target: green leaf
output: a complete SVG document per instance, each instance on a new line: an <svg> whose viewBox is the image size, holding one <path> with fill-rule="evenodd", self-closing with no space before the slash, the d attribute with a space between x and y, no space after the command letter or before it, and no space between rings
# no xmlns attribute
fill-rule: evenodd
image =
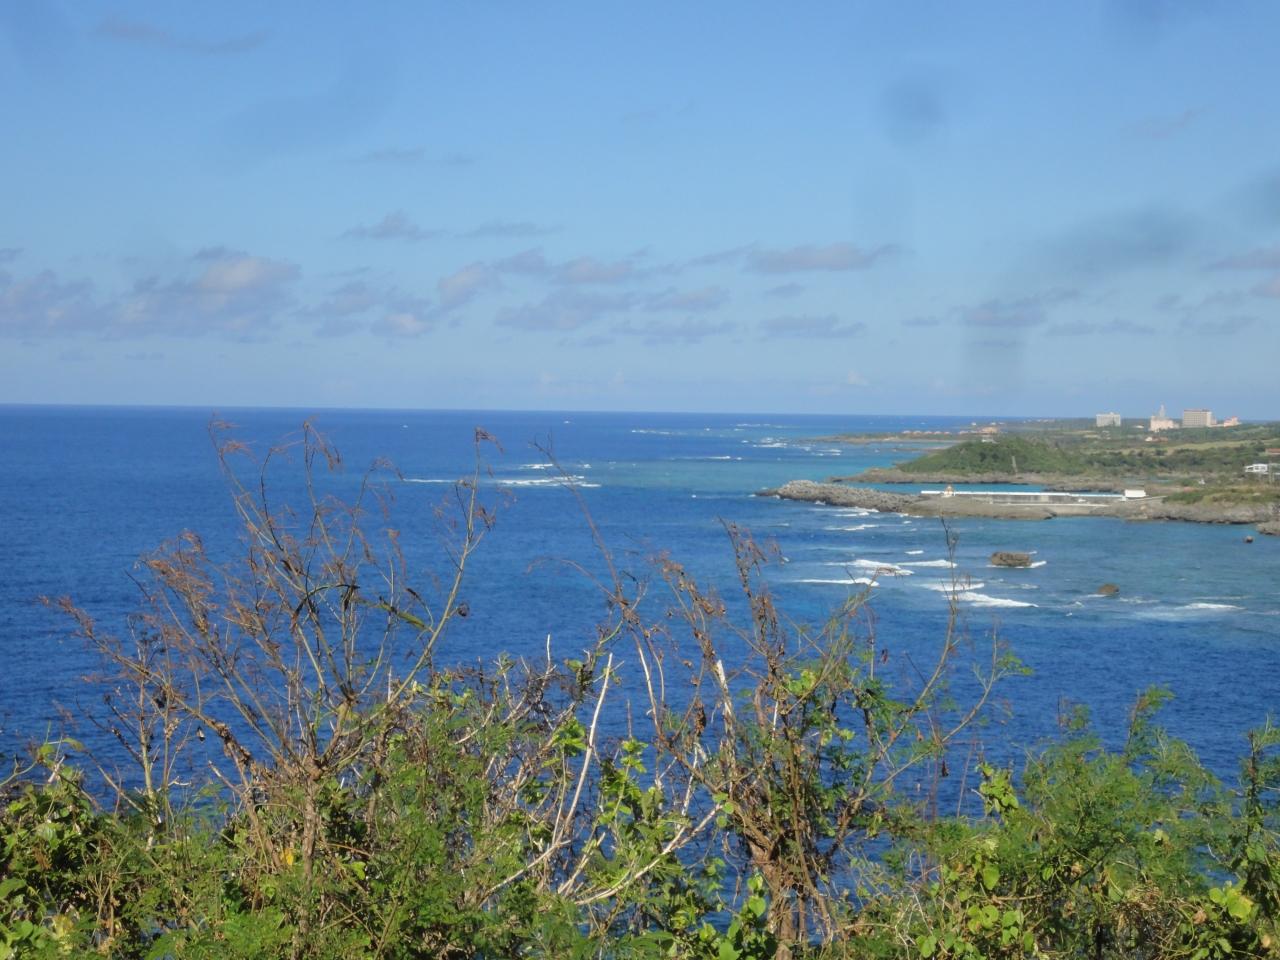
<svg viewBox="0 0 1280 960"><path fill-rule="evenodd" d="M921 957L929 957L933 955L937 946L937 939L935 935L930 934L920 939L917 945Z"/></svg>
<svg viewBox="0 0 1280 960"><path fill-rule="evenodd" d="M994 889L998 883L1000 878L1000 873L998 868L993 865L988 865L982 868L982 880L984 887L988 890Z"/></svg>

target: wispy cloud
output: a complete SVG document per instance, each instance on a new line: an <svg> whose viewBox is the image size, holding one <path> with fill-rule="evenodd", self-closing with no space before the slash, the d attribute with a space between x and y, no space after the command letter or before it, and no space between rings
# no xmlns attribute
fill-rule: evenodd
<svg viewBox="0 0 1280 960"><path fill-rule="evenodd" d="M1182 320L1179 327L1183 332L1196 335L1215 337L1230 337L1243 332L1254 326L1258 323L1258 318L1252 316L1238 315L1232 315L1224 317L1200 319L1188 317Z"/></svg>
<svg viewBox="0 0 1280 960"><path fill-rule="evenodd" d="M259 336L263 330L275 326L280 315L294 303L293 285L301 273L293 263L221 248L212 248L199 252L191 261L199 267L191 276L166 281L154 276L138 280L118 304L110 332L122 336L162 333L186 336L199 336L214 332L245 337Z"/></svg>
<svg viewBox="0 0 1280 960"><path fill-rule="evenodd" d="M403 291L393 286L376 284L361 280L345 282L330 290L321 300L299 311L298 316L317 323L313 332L319 337L336 337L367 330L379 335L391 337L410 337L419 336L434 329L442 316L442 311L426 299Z"/></svg>
<svg viewBox="0 0 1280 960"><path fill-rule="evenodd" d="M1153 140L1165 140L1173 138L1188 129L1202 114L1202 110L1189 108L1176 114L1146 118L1132 125L1129 132L1139 138Z"/></svg>
<svg viewBox="0 0 1280 960"><path fill-rule="evenodd" d="M494 262L493 267L501 273L508 273L537 275L546 274L553 268L539 249L529 249Z"/></svg>
<svg viewBox="0 0 1280 960"><path fill-rule="evenodd" d="M913 328L926 328L935 327L941 324L941 318L934 316L918 316L907 318L901 321L902 326Z"/></svg>
<svg viewBox="0 0 1280 960"><path fill-rule="evenodd" d="M0 264L8 263L17 259L22 254L22 248L14 247L9 247L5 248L0 248Z"/></svg>
<svg viewBox="0 0 1280 960"><path fill-rule="evenodd" d="M105 325L105 314L94 301L92 286L84 281L64 281L51 271L43 271L33 276L14 279L0 272L0 336L19 339L53 337L87 331L102 332Z"/></svg>
<svg viewBox="0 0 1280 960"><path fill-rule="evenodd" d="M427 158L425 148L417 147L410 148L396 147L388 147L369 151L356 158L357 162L371 164L379 164L409 166L421 165Z"/></svg>
<svg viewBox="0 0 1280 960"><path fill-rule="evenodd" d="M719 265L739 260L753 250L749 244L713 252L688 259L677 265L676 269L689 268L696 268Z"/></svg>
<svg viewBox="0 0 1280 960"><path fill-rule="evenodd" d="M918 144L939 133L947 125L948 115L941 87L929 78L922 76L909 76L896 81L882 92L880 107L882 126L888 138L899 145L908 146Z"/></svg>
<svg viewBox="0 0 1280 960"><path fill-rule="evenodd" d="M820 316L785 316L768 319L761 322L760 329L767 338L819 339L841 339L856 336L866 328L865 323L859 322L843 323L834 315Z"/></svg>
<svg viewBox="0 0 1280 960"><path fill-rule="evenodd" d="M496 272L484 262L474 262L438 280L437 288L441 309L451 310L464 305L483 293L500 287L501 282Z"/></svg>
<svg viewBox="0 0 1280 960"><path fill-rule="evenodd" d="M469 231L459 234L464 239L502 238L507 239L526 239L542 237L556 232L556 228L543 226L529 221L507 221L495 220L486 222Z"/></svg>
<svg viewBox="0 0 1280 960"><path fill-rule="evenodd" d="M722 321L716 322L701 318L687 318L679 321L650 321L639 324L629 320L616 325L612 328L614 333L624 336L638 337L651 344L677 343L694 344L711 337L721 336L735 332L739 325L731 321Z"/></svg>
<svg viewBox="0 0 1280 960"><path fill-rule="evenodd" d="M730 294L724 289L717 286L709 286L698 289L690 290L669 289L649 296L644 303L644 308L653 311L660 311L664 310L700 312L714 310L727 302Z"/></svg>
<svg viewBox="0 0 1280 960"><path fill-rule="evenodd" d="M558 282L566 284L615 284L634 278L636 270L633 264L628 260L610 262L598 260L592 257L581 257L561 264L555 269L555 278Z"/></svg>
<svg viewBox="0 0 1280 960"><path fill-rule="evenodd" d="M1208 269L1217 270L1280 270L1280 246L1264 248L1257 248L1242 254L1227 257L1209 264Z"/></svg>
<svg viewBox="0 0 1280 960"><path fill-rule="evenodd" d="M977 328L996 328L1014 330L1036 327L1046 322L1051 307L1076 298L1077 294L1074 290L1055 290L1026 297L1011 299L991 299L973 306L961 308L959 312L960 321L967 326Z"/></svg>
<svg viewBox="0 0 1280 960"><path fill-rule="evenodd" d="M400 211L387 213L378 223L370 225L357 225L343 232L343 237L359 239L388 240L395 240L415 242L440 236L440 231L426 230L416 224Z"/></svg>
<svg viewBox="0 0 1280 960"><path fill-rule="evenodd" d="M804 292L805 287L798 283L791 282L775 286L765 290L762 295L766 297L781 299L786 299L795 297Z"/></svg>
<svg viewBox="0 0 1280 960"><path fill-rule="evenodd" d="M1256 295L1271 298L1280 298L1280 274L1258 284L1253 290Z"/></svg>
<svg viewBox="0 0 1280 960"><path fill-rule="evenodd" d="M850 271L867 269L880 260L894 252L894 247L887 245L867 248L851 243L834 243L826 245L804 245L783 249L756 249L749 254L747 268L754 272L776 274L816 271Z"/></svg>
<svg viewBox="0 0 1280 960"><path fill-rule="evenodd" d="M1156 332L1155 326L1122 319L1115 319L1102 322L1085 321L1060 323L1049 326L1045 331L1048 336L1119 335L1150 335Z"/></svg>
<svg viewBox="0 0 1280 960"><path fill-rule="evenodd" d="M139 278L119 296L98 297L92 284L83 280L64 280L49 270L19 279L0 272L0 337L37 338L84 335L112 338L221 335L242 339L259 337L295 306L294 286L301 273L293 263L222 248L208 248L190 257L173 276L150 275Z"/></svg>
<svg viewBox="0 0 1280 960"><path fill-rule="evenodd" d="M437 314L433 313L430 304L424 300L410 298L394 304L381 315L373 324L371 329L376 334L393 338L416 338L432 331L437 324Z"/></svg>
<svg viewBox="0 0 1280 960"><path fill-rule="evenodd" d="M95 36L118 42L205 55L226 55L244 53L262 46L270 36L266 31L258 31L215 40L181 36L148 22L116 16L111 16L99 21L93 32Z"/></svg>
<svg viewBox="0 0 1280 960"><path fill-rule="evenodd" d="M539 301L501 310L494 321L496 325L525 330L571 332L596 323L607 317L628 311L634 304L634 298L627 294L600 294L572 288L558 288Z"/></svg>
<svg viewBox="0 0 1280 960"><path fill-rule="evenodd" d="M1080 223L1049 244L1050 257L1068 269L1082 273L1107 274L1166 264L1188 252L1199 233L1199 225L1195 219L1173 208L1157 206L1143 208Z"/></svg>

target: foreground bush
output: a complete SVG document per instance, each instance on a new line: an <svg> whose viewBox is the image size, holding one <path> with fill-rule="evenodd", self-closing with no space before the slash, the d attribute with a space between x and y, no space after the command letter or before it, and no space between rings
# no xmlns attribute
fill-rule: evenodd
<svg viewBox="0 0 1280 960"><path fill-rule="evenodd" d="M604 619L581 656L458 667L443 660L450 623L467 612L459 594L468 560L493 522L476 477L459 485L441 527L443 564L427 590L411 587L395 530L368 533L386 520L372 484L353 505L323 497L321 465L338 466L336 454L310 433L301 444L307 490L300 509L269 509L266 483L242 485L231 467L240 448L222 448L245 533L243 558L223 567L187 534L148 559L143 608L124 639L107 634L67 603L81 633L115 668L99 721L116 739L127 768L86 766L72 743L49 745L6 783L0 854L0 956L239 957L1021 957L1277 957L1280 857L1277 840L1280 735L1266 727L1251 738L1238 787L1228 790L1153 724L1160 691L1136 704L1124 748L1111 752L1078 716L1019 770L962 770L974 801L943 817L930 800L952 784L953 744L985 710L992 688L1018 665L996 644L979 659L949 630L931 664L892 684L860 597L816 630L789 622L776 608L761 575L768 554L730 528L742 597L728 605L667 558L648 587L600 560ZM979 669L962 704L948 681L959 662ZM632 699L625 736L608 718Z"/></svg>

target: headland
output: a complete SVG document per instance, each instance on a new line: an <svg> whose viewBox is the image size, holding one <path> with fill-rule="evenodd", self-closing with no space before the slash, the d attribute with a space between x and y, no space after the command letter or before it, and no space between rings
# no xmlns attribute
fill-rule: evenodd
<svg viewBox="0 0 1280 960"><path fill-rule="evenodd" d="M822 438L829 442L853 443L886 442L913 444L922 454L888 468L878 468L821 482L797 480L761 493L791 499L922 516L1039 519L1079 516L1114 517L1129 520L1172 520L1205 523L1257 524L1260 532L1280 535L1280 462L1280 424L1247 424L1224 429L1182 430L1176 440L1132 429L1095 428L1081 421L1039 421L994 424L977 434L844 435ZM1031 489L1011 491L954 491L955 485L1005 485ZM889 492L865 484L911 486L910 492Z"/></svg>

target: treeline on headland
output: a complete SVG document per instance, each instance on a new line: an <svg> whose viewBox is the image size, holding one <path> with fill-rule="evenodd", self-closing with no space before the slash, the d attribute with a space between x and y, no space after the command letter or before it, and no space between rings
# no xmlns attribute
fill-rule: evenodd
<svg viewBox="0 0 1280 960"><path fill-rule="evenodd" d="M648 584L615 569L606 551L597 564L604 611L594 643L577 658L448 663L449 625L468 612L459 597L468 561L493 523L477 478L458 484L441 546L442 572L427 589L408 583L396 532L381 534L373 484L354 505L327 499L310 480L303 509L275 510L262 483L241 483L231 466L240 449L222 447L245 535L243 557L219 565L187 534L147 558L142 607L123 636L110 635L68 602L60 604L111 668L98 721L117 743L116 762L96 765L65 741L47 744L5 781L0 854L0 957L692 957L717 959L779 957L1272 957L1280 955L1280 733L1266 725L1245 743L1238 783L1222 783L1155 723L1164 692L1139 698L1120 746L1108 748L1078 712L1015 769L986 764L964 751L1002 679L1022 669L998 642L976 646L948 628L931 661L896 670L858 596L817 628L793 623L778 610L760 574L769 554L739 530L727 531L742 593L728 600L702 589L674 559L660 558ZM302 444L308 471L338 458L309 431ZM609 721L624 695L635 701L623 724Z"/></svg>
<svg viewBox="0 0 1280 960"><path fill-rule="evenodd" d="M1050 431L1001 434L963 441L898 464L891 470L869 470L864 479L955 478L978 477L1015 482L1028 476L1053 480L1108 481L1114 484L1155 482L1168 484L1203 481L1219 484L1244 484L1244 467L1276 458L1265 451L1280 446L1280 427L1272 424L1222 430L1177 431L1181 436L1143 434L1139 438L1120 431Z"/></svg>

